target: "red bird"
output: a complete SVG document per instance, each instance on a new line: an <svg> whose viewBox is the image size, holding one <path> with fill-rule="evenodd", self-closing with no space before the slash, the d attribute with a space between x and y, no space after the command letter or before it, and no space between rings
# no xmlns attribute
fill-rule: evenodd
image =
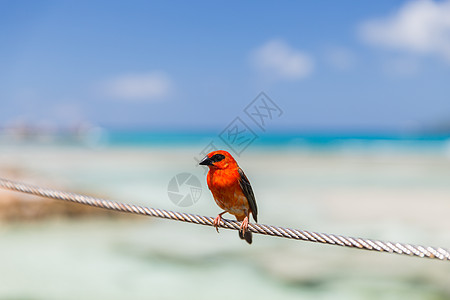
<svg viewBox="0 0 450 300"><path fill-rule="evenodd" d="M218 232L218 225L220 224L222 215L227 212L235 216L237 220L242 222L239 231L239 237L246 240L250 245L252 242L252 233L248 231L248 227L250 212L253 216L253 218L257 223L257 207L255 197L249 181L243 171L228 151L219 150L210 153L198 164L208 166L209 170L207 177L207 184L212 193L216 203L219 207L225 211L219 214L214 220L214 225Z"/></svg>

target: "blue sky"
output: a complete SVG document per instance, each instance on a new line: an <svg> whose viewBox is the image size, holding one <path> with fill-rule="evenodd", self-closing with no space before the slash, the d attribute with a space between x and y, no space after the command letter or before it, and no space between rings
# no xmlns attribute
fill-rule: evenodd
<svg viewBox="0 0 450 300"><path fill-rule="evenodd" d="M284 110L283 116L271 124L271 130L308 131L370 131L397 132L420 129L450 120L450 1L296 1L282 3L273 1L226 2L214 1L163 1L155 3L146 1L0 1L0 125L7 126L19 124L69 126L84 122L111 128L127 128L159 130L219 130L237 116L241 116L245 107L263 90Z"/></svg>

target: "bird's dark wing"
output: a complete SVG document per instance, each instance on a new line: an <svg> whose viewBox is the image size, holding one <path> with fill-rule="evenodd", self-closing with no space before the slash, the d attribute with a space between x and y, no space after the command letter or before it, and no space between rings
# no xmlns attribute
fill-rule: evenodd
<svg viewBox="0 0 450 300"><path fill-rule="evenodd" d="M238 169L238 170L240 177L239 183L242 190L244 194L248 201L254 219L257 223L257 206L256 201L250 182L241 168Z"/></svg>

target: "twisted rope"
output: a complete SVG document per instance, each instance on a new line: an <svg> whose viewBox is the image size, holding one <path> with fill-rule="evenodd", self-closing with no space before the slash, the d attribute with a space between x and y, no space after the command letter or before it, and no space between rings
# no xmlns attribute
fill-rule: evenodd
<svg viewBox="0 0 450 300"><path fill-rule="evenodd" d="M297 229L293 229L254 223L249 223L248 230L254 233L279 237L320 243L375 251L392 253L443 260L450 260L450 252L442 248L438 248L399 243L389 242L360 238L355 238L338 235L313 232ZM155 217L185 222L209 226L213 226L213 218L205 216L170 211L111 201L78 194L54 190L31 185L0 178L0 187L6 189L40 196L48 198L73 202L116 211ZM239 230L241 222L226 219L222 219L223 221L219 227L235 230Z"/></svg>

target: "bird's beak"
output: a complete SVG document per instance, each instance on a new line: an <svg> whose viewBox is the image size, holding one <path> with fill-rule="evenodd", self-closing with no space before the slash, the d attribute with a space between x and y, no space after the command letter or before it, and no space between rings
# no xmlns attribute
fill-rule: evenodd
<svg viewBox="0 0 450 300"><path fill-rule="evenodd" d="M201 160L203 161L200 161L199 165L204 165L208 166L213 165L213 163L211 159L207 156L204 156L206 157Z"/></svg>

